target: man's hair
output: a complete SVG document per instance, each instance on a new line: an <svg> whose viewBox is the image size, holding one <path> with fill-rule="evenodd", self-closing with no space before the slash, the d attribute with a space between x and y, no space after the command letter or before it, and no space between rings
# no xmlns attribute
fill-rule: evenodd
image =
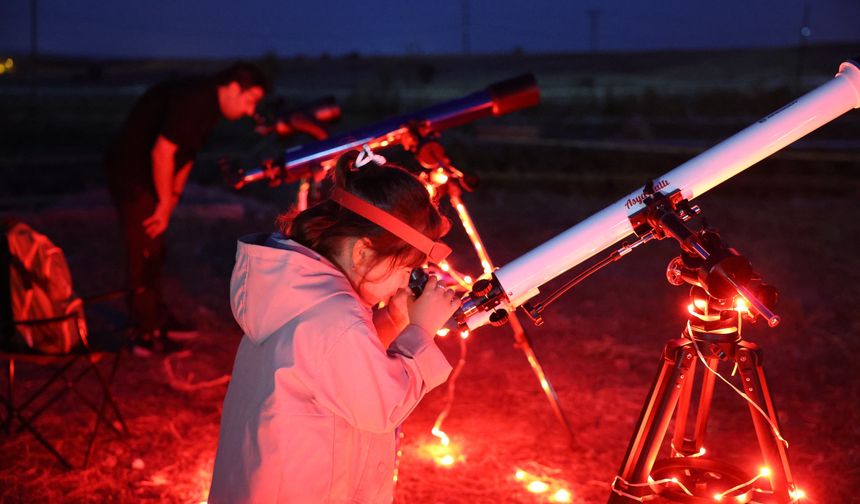
<svg viewBox="0 0 860 504"><path fill-rule="evenodd" d="M255 86L260 87L267 93L271 90L271 83L269 78L260 68L251 63L240 61L221 71L216 74L215 79L219 86L225 85L231 82L237 82L243 91Z"/></svg>

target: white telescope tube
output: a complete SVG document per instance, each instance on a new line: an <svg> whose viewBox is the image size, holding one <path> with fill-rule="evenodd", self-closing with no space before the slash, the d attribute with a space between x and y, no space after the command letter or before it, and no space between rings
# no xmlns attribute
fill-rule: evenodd
<svg viewBox="0 0 860 504"><path fill-rule="evenodd" d="M810 92L653 181L655 190L667 193L679 190L684 198L691 200L784 147L852 109L860 107L860 67L856 61L843 62L834 79ZM514 309L539 293L537 288L633 233L629 217L643 208L644 186L620 200L497 270L495 276L505 293L509 309ZM474 329L487 323L489 312L482 311L467 319L467 327Z"/></svg>

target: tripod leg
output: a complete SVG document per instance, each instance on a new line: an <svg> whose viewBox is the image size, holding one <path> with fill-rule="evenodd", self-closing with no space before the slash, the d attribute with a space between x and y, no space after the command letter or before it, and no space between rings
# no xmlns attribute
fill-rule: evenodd
<svg viewBox="0 0 860 504"><path fill-rule="evenodd" d="M704 446L704 441L716 377L705 368L702 374L702 383L698 401L693 407L695 414L695 425L691 436L687 438L687 424L691 407L691 399L695 381L695 374L698 360L694 358L688 373L688 378L684 383L675 418L673 445L673 455L689 456L699 454ZM707 366L715 370L719 362L718 357L706 357Z"/></svg>
<svg viewBox="0 0 860 504"><path fill-rule="evenodd" d="M744 392L768 417L763 416L759 410L750 405L750 411L756 434L763 458L770 471L770 480L776 499L781 502L788 502L790 498L790 492L794 487L789 465L786 447L774 430L781 431L773 404L773 400L767 385L762 364L763 357L760 348L753 343L742 342L735 357L738 365Z"/></svg>
<svg viewBox="0 0 860 504"><path fill-rule="evenodd" d="M556 393L551 383L547 378L531 344L529 336L513 311L509 317L509 322L514 334L516 346L523 351L546 396L555 415L567 432L572 447L575 443L575 435L561 407ZM452 207L456 210L462 225L474 247L485 273L493 272L493 264L477 231L467 209L460 196L460 188L455 184L449 184L448 196Z"/></svg>
<svg viewBox="0 0 860 504"><path fill-rule="evenodd" d="M577 442L573 430L560 405L557 394L554 389L551 383L546 377L543 368L534 351L527 333L514 312L510 314L509 322L514 333L514 338L518 347L525 353L526 357L544 392L556 417L568 433L570 442L572 446Z"/></svg>
<svg viewBox="0 0 860 504"><path fill-rule="evenodd" d="M667 343L663 352L661 365L650 390L622 464L618 476L612 485L613 492L610 496L609 503L616 504L639 501L635 496L651 493L647 485L649 476L660 449L683 386L696 355L690 340L679 338Z"/></svg>

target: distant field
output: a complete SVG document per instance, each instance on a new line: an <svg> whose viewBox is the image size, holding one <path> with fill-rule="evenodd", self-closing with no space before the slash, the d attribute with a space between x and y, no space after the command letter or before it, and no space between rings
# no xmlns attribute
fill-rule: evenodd
<svg viewBox="0 0 860 504"><path fill-rule="evenodd" d="M293 104L331 94L341 103L344 119L331 130L338 133L388 117L460 97L524 72L534 73L543 96L541 106L446 132L442 140L451 150L453 161L496 182L512 181L522 174L532 183L539 183L543 172L554 182L563 174L582 174L582 181L574 176L569 182L594 189L594 181L617 175L637 179L671 168L830 78L855 48L835 45L808 48L802 53L795 49L564 55L511 54L494 56L365 58L358 55L325 59L263 59L259 62L274 76L276 94ZM213 71L229 63L224 61L114 61L44 60L35 65L19 62L17 72L0 79L0 172L3 182L0 195L2 207L14 206L21 196L49 194L101 185L101 156L135 99L149 84L170 76ZM856 173L860 160L860 114L850 114L806 138L796 146L813 153L787 160L795 173L815 171L839 177ZM282 141L254 137L248 122L220 124L200 158L200 168L192 175L199 183L221 184L214 162L223 155L248 165L278 154L285 147L307 140L303 138Z"/></svg>

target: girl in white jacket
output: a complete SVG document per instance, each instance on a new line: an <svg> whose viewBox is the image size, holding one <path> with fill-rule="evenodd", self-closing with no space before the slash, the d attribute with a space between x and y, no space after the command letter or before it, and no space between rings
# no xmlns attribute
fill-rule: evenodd
<svg viewBox="0 0 860 504"><path fill-rule="evenodd" d="M430 258L437 261L451 250L437 241L447 230L448 222L440 216L422 183L403 169L369 162L358 170L353 156L339 162L332 198L292 217L279 217L279 232L240 239L231 284L231 307L245 334L240 344L224 406L209 503L386 503L392 500L395 457L395 430L428 391L444 382L452 369L432 338L460 304L455 294L431 278L420 296L414 299L406 288L410 271ZM385 300L386 308L374 314L372 307Z"/></svg>

